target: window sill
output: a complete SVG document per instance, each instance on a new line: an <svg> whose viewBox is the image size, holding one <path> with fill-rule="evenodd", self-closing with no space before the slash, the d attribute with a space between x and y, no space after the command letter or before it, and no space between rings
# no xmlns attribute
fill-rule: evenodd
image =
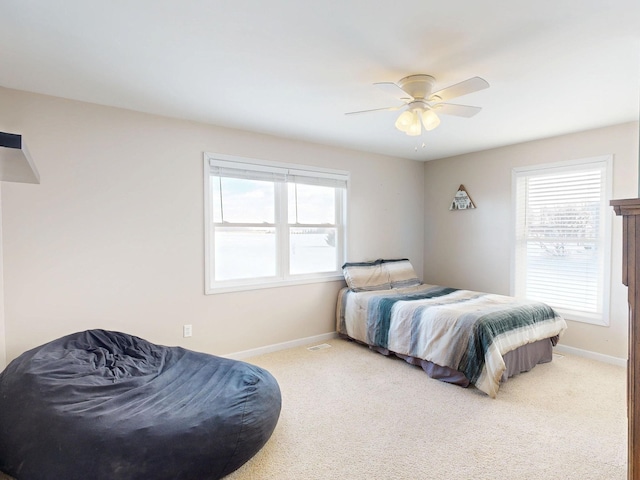
<svg viewBox="0 0 640 480"><path fill-rule="evenodd" d="M586 313L582 313L574 311L565 310L558 308L553 307L555 311L559 313L565 320L570 321L578 322L598 326L609 327L609 323L608 318L598 315L590 315Z"/></svg>
<svg viewBox="0 0 640 480"><path fill-rule="evenodd" d="M205 295L211 295L245 291L284 287L318 283L324 283L338 281L345 281L342 274L333 273L322 276L307 277L284 280L264 281L254 283L250 282L239 284L213 286L205 289Z"/></svg>

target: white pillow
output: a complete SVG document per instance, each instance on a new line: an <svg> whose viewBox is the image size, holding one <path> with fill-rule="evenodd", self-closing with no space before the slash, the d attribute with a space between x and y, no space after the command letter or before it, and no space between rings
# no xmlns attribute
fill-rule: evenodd
<svg viewBox="0 0 640 480"><path fill-rule="evenodd" d="M414 286L421 284L421 283L411 263L408 259L398 259L396 260L384 260L384 264L389 274L391 288L398 288Z"/></svg>
<svg viewBox="0 0 640 480"><path fill-rule="evenodd" d="M367 262L361 262L345 263L342 267L343 274L349 288L354 291L362 291L385 290L391 289L391 284L389 274L383 260L378 258L378 260Z"/></svg>

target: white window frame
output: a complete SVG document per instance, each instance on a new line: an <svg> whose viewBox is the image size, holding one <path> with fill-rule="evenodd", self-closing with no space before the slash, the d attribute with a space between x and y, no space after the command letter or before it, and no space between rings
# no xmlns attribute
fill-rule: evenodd
<svg viewBox="0 0 640 480"><path fill-rule="evenodd" d="M345 171L302 165L268 161L223 154L204 152L204 178L205 294L212 294L323 282L339 280L343 280L341 265L345 262L347 247L347 200L350 181L349 172ZM286 184L277 186L275 194L278 199L275 224L277 241L277 256L276 277L252 278L222 281L215 281L215 236L214 231L215 227L212 209L211 188L212 166L242 168L255 171L271 172L284 175L299 175L322 179L331 179L345 183L345 188L337 194L336 207L336 246L337 258L335 271L304 274L289 274L289 258L288 223L286 195Z"/></svg>
<svg viewBox="0 0 640 480"><path fill-rule="evenodd" d="M601 201L601 226L600 243L602 250L600 281L602 282L599 294L600 298L598 302L600 311L594 313L583 311L569 310L555 307L552 303L547 302L559 312L565 319L591 324L605 326L609 326L609 308L611 284L610 280L611 266L611 239L612 209L608 208L612 194L613 174L612 176L613 155L603 155L594 157L514 168L512 172L512 255L511 296L522 296L524 289L523 276L520 271L523 266L522 250L519 246L519 240L517 231L519 227L518 210L518 179L522 177L558 173L565 171L575 171L581 168L602 166L605 173L603 197Z"/></svg>

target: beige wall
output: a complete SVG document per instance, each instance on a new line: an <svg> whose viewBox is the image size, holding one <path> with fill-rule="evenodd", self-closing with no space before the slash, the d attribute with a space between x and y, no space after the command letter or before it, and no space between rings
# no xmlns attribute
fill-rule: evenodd
<svg viewBox="0 0 640 480"><path fill-rule="evenodd" d="M519 166L614 153L614 198L637 197L638 159L638 123L633 123L423 163L265 136L0 88L0 130L24 134L43 181L40 185L2 183L2 247L4 251L4 324L7 361L32 347L62 335L89 328L105 328L126 331L162 344L177 345L218 354L227 354L333 332L335 298L342 281L204 296L203 174L202 155L205 151L347 170L351 172L348 258L352 260L408 256L426 282L510 294L511 230L511 168ZM617 357L626 358L627 327L626 287L621 285L621 221L611 214L613 227L611 326L601 327L572 322L562 342L566 345ZM478 206L477 210L452 212L447 209L459 184L464 184ZM182 324L193 324L194 337L182 339ZM2 339L3 317L0 313L0 363L5 349Z"/></svg>
<svg viewBox="0 0 640 480"><path fill-rule="evenodd" d="M638 122L625 124L428 162L425 165L425 249L424 282L505 294L510 294L511 278L512 234L511 174L514 167L613 154L613 198L632 198L638 196ZM627 312L626 289L621 283L621 238L622 222L610 210L610 220L612 224L611 293L610 326L604 327L569 321L569 328L561 341L564 345L619 358L627 358ZM460 184L464 184L478 209L463 211L448 211L449 205Z"/></svg>
<svg viewBox="0 0 640 480"><path fill-rule="evenodd" d="M227 354L333 332L336 295L343 281L204 296L203 151L346 170L351 172L348 257L352 260L404 256L411 258L420 274L423 262L424 188L422 163L277 138L0 88L0 130L23 134L41 176L41 185L4 183L2 189L6 347L8 361L25 350L62 335L90 328L104 328L125 331L158 343L176 345L217 354ZM193 338L182 338L182 324L193 324Z"/></svg>

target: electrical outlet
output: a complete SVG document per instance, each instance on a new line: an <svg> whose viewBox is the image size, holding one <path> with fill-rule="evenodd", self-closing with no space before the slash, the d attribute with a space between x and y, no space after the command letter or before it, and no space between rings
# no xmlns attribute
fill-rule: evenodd
<svg viewBox="0 0 640 480"><path fill-rule="evenodd" d="M192 325L188 324L190 325L183 325L183 337L191 337L192 335Z"/></svg>

